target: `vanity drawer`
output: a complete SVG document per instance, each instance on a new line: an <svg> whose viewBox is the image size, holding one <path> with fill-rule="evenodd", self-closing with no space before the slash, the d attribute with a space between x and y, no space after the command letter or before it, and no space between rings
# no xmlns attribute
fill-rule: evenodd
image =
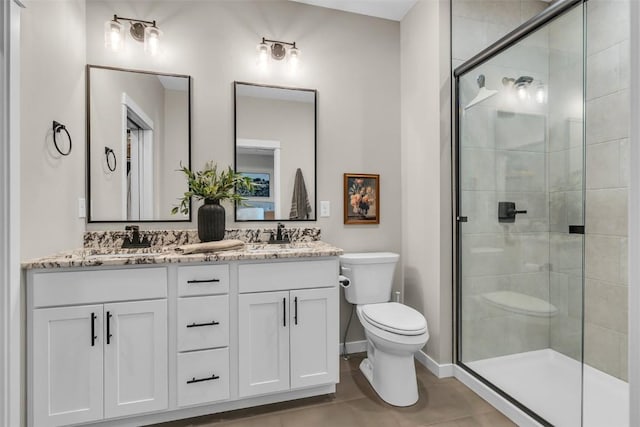
<svg viewBox="0 0 640 427"><path fill-rule="evenodd" d="M337 286L338 276L338 263L337 259L311 261L278 262L243 264L239 266L239 293L263 292L268 291L328 287Z"/></svg>
<svg viewBox="0 0 640 427"><path fill-rule="evenodd" d="M221 265L183 266L178 268L178 296L208 295L228 293L229 287L229 264L223 264Z"/></svg>
<svg viewBox="0 0 640 427"><path fill-rule="evenodd" d="M227 346L229 341L229 299L228 295L182 298L178 298L178 322L177 327L178 351L187 351Z"/></svg>
<svg viewBox="0 0 640 427"><path fill-rule="evenodd" d="M177 363L177 388L178 406L182 407L191 405L204 404L227 399L229 398L229 355L228 348L208 350L178 354Z"/></svg>
<svg viewBox="0 0 640 427"><path fill-rule="evenodd" d="M167 271L165 267L143 268L138 267L126 269L58 272L52 273L35 273L32 277L32 295L34 308L50 306L101 303L107 301L111 302L161 298L167 298Z"/></svg>

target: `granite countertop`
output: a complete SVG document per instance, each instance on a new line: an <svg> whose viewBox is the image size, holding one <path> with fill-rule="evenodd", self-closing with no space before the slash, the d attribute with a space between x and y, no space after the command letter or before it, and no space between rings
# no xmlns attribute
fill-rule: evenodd
<svg viewBox="0 0 640 427"><path fill-rule="evenodd" d="M86 248L63 252L50 256L35 259L22 263L23 269L44 269L77 267L110 266L144 264L193 263L204 262L219 262L245 260L260 260L293 258L338 256L342 254L343 250L320 240L313 241L302 241L286 244L246 243L243 249L185 255L175 251L176 246L167 246L128 250L115 248Z"/></svg>

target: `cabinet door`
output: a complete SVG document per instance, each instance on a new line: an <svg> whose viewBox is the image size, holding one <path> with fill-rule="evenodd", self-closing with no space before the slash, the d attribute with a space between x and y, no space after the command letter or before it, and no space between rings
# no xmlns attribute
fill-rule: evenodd
<svg viewBox="0 0 640 427"><path fill-rule="evenodd" d="M290 291L291 328L290 351L291 375L291 388L301 388L330 383L336 383L338 379L339 345L339 338L338 287L317 289Z"/></svg>
<svg viewBox="0 0 640 427"><path fill-rule="evenodd" d="M105 418L111 418L164 409L168 408L168 381L167 304L166 300L157 300L107 304L105 304L105 359L104 363L105 387Z"/></svg>
<svg viewBox="0 0 640 427"><path fill-rule="evenodd" d="M239 395L243 397L289 390L289 316L288 309L289 291L254 293L239 295Z"/></svg>
<svg viewBox="0 0 640 427"><path fill-rule="evenodd" d="M103 419L103 347L102 332L103 306L99 305L43 309L33 310L33 340L32 344L33 365L31 389L33 393L33 418L28 424L35 426L55 426L88 422Z"/></svg>

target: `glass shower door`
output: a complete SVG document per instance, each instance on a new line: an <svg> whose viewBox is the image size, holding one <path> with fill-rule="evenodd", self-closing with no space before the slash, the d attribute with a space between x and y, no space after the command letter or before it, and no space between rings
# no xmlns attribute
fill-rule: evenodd
<svg viewBox="0 0 640 427"><path fill-rule="evenodd" d="M493 57L458 76L458 235L458 363L484 380L542 422L559 426L581 426L582 370L584 214L584 94L583 9L579 6L570 10Z"/></svg>

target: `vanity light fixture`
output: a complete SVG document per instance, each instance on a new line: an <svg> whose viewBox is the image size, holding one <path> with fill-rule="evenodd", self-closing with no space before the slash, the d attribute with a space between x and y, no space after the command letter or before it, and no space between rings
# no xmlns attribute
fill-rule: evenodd
<svg viewBox="0 0 640 427"><path fill-rule="evenodd" d="M533 77L527 76L521 76L517 78L504 77L502 80L503 85L505 86L514 88L519 99L523 101L530 98L529 88L534 81ZM535 98L538 103L543 103L546 97L546 96L543 84L539 82L536 87Z"/></svg>
<svg viewBox="0 0 640 427"><path fill-rule="evenodd" d="M129 33L133 39L144 44L144 49L145 53L154 56L158 54L160 50L160 39L162 35L162 31L157 26L155 21L148 21L130 18L121 17L114 15L112 20L105 22L105 47L117 52L122 49L125 37L124 30L124 25L119 21L130 21L130 27Z"/></svg>
<svg viewBox="0 0 640 427"><path fill-rule="evenodd" d="M296 42L291 43L282 41L267 39L263 37L261 42L257 46L257 53L258 55L257 62L260 67L265 68L268 62L270 56L273 60L280 61L286 58L290 68L294 70L299 66L301 50L296 46Z"/></svg>

